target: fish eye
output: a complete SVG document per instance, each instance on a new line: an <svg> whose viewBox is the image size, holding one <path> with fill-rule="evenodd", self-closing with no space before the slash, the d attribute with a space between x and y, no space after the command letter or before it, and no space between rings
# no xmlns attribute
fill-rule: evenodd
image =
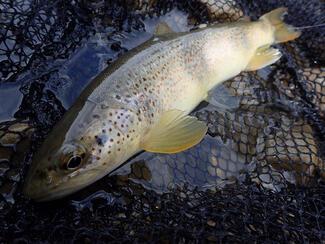
<svg viewBox="0 0 325 244"><path fill-rule="evenodd" d="M64 170L73 170L79 168L80 166L83 162L86 156L86 151L84 147L80 144L74 143L66 143L60 150L58 158L59 167Z"/></svg>
<svg viewBox="0 0 325 244"><path fill-rule="evenodd" d="M70 170L79 167L82 161L82 157L77 155L78 156L72 156L66 164L66 169Z"/></svg>

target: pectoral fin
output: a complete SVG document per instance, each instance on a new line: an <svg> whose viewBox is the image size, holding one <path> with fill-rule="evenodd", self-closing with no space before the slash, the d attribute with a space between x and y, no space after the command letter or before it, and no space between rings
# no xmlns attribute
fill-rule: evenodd
<svg viewBox="0 0 325 244"><path fill-rule="evenodd" d="M248 65L245 70L247 71L251 71L260 69L272 64L279 60L281 57L282 56L279 50L274 48L266 47L262 47L258 49L253 57L250 61Z"/></svg>
<svg viewBox="0 0 325 244"><path fill-rule="evenodd" d="M187 149L195 145L201 141L207 131L207 126L196 118L191 116L186 115L183 111L177 110L171 110L164 113L161 117L158 123L152 129L145 138L142 144L142 148L147 151L151 152L166 153L176 153Z"/></svg>

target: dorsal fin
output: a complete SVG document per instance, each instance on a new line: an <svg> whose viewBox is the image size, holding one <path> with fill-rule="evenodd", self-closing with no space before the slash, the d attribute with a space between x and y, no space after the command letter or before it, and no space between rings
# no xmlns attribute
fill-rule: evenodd
<svg viewBox="0 0 325 244"><path fill-rule="evenodd" d="M155 36L158 36L168 34L175 33L171 28L166 22L160 22L156 27L154 33Z"/></svg>

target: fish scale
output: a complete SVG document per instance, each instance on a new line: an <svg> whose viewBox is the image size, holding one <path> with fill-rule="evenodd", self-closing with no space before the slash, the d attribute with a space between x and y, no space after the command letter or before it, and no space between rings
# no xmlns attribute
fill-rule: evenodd
<svg viewBox="0 0 325 244"><path fill-rule="evenodd" d="M189 48L183 40L177 40L169 42L156 44L152 47L149 54L140 55L129 61L127 66L107 78L94 92L90 98L99 104L104 103L110 104L113 103L120 104L121 107L126 107L132 111L136 112L140 109L143 115L142 119L148 119L151 123L150 114L160 113L162 110L171 109L174 105L175 96L179 94L186 86L192 82L202 83L201 79L195 79L195 75L194 71L199 69L204 71L200 61L200 50L203 44L203 41L193 45ZM106 93L107 89L111 91L111 95ZM138 66L136 70L133 69L134 66ZM188 49L192 50L191 52L185 51ZM193 62L189 62L191 58Z"/></svg>

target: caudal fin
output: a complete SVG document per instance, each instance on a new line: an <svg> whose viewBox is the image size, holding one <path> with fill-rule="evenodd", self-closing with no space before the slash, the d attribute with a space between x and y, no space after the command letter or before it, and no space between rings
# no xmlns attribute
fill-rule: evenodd
<svg viewBox="0 0 325 244"><path fill-rule="evenodd" d="M275 43L280 43L285 42L296 39L300 36L301 32L296 30L293 26L284 23L283 20L284 15L287 13L287 8L282 7L274 10L262 16L262 17L259 19L268 21L275 29L274 33Z"/></svg>

